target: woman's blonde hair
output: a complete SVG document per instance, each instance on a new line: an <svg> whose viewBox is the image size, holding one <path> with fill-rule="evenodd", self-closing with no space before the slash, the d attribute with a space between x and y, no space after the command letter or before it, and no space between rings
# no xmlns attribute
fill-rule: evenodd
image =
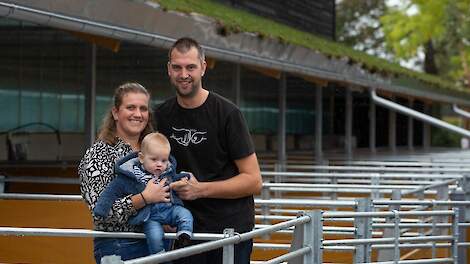
<svg viewBox="0 0 470 264"><path fill-rule="evenodd" d="M113 106L109 109L104 118L100 127L98 135L98 139L112 145L116 144L118 139L116 133L116 124L112 113L113 107L117 109L121 106L123 97L129 93L141 93L147 95L150 99L150 95L146 88L141 85L137 83L132 82L128 82L123 84L116 88L113 98ZM139 143L148 134L154 131L152 124L153 119L152 116L152 110L149 104L149 115L148 122L146 126L142 132L139 138Z"/></svg>

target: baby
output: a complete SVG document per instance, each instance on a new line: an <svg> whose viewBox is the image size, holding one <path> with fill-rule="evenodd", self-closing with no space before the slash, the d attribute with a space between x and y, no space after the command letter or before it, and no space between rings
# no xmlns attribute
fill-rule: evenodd
<svg viewBox="0 0 470 264"><path fill-rule="evenodd" d="M143 199L146 204L137 214L129 219L129 223L135 225L143 224L143 230L146 236L147 241L150 253L152 254L164 251L163 237L164 233L162 225L166 224L177 227L177 242L180 247L188 244L193 232L193 218L189 210L183 207L183 203L174 191L170 191L170 203L163 203L147 204L142 193L149 180L159 181L166 179L165 186L184 177L191 177L188 173L176 174L176 161L170 154L171 148L167 138L162 133L151 133L145 136L141 144L141 152L134 152L129 154L118 161L115 166L116 177L101 194L93 211L96 216L103 217L107 217L113 204L118 199L130 195L141 193Z"/></svg>

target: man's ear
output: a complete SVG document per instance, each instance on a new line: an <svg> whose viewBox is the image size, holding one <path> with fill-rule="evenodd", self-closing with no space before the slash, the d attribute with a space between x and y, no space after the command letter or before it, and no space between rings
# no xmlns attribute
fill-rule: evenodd
<svg viewBox="0 0 470 264"><path fill-rule="evenodd" d="M202 72L201 77L204 76L207 66L207 64L205 60L202 62L201 68L202 66Z"/></svg>

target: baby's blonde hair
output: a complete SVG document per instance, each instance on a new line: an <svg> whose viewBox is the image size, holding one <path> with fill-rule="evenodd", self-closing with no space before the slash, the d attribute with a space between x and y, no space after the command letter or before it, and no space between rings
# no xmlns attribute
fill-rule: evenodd
<svg viewBox="0 0 470 264"><path fill-rule="evenodd" d="M171 151L171 147L169 142L166 136L161 133L157 132L153 132L148 134L147 134L143 139L141 143L141 152L144 154L148 151L149 147L153 144L158 144L158 146L165 149L169 152Z"/></svg>

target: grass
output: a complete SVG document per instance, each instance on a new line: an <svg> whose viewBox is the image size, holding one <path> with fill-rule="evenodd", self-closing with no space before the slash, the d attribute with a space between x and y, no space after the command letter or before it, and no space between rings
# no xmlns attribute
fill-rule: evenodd
<svg viewBox="0 0 470 264"><path fill-rule="evenodd" d="M261 38L270 38L277 39L282 43L287 43L302 46L319 52L331 58L342 59L347 59L349 64L358 64L362 67L370 72L388 76L402 75L419 80L431 85L435 88L446 90L463 91L463 89L451 82L435 76L407 69L395 63L357 51L345 45L316 36L310 33L304 32L271 20L254 15L245 11L236 9L210 0L153 0L160 4L164 10L171 10L186 13L190 13L195 12L215 19L219 24L219 34L225 35L242 32L251 32L256 34Z"/></svg>

